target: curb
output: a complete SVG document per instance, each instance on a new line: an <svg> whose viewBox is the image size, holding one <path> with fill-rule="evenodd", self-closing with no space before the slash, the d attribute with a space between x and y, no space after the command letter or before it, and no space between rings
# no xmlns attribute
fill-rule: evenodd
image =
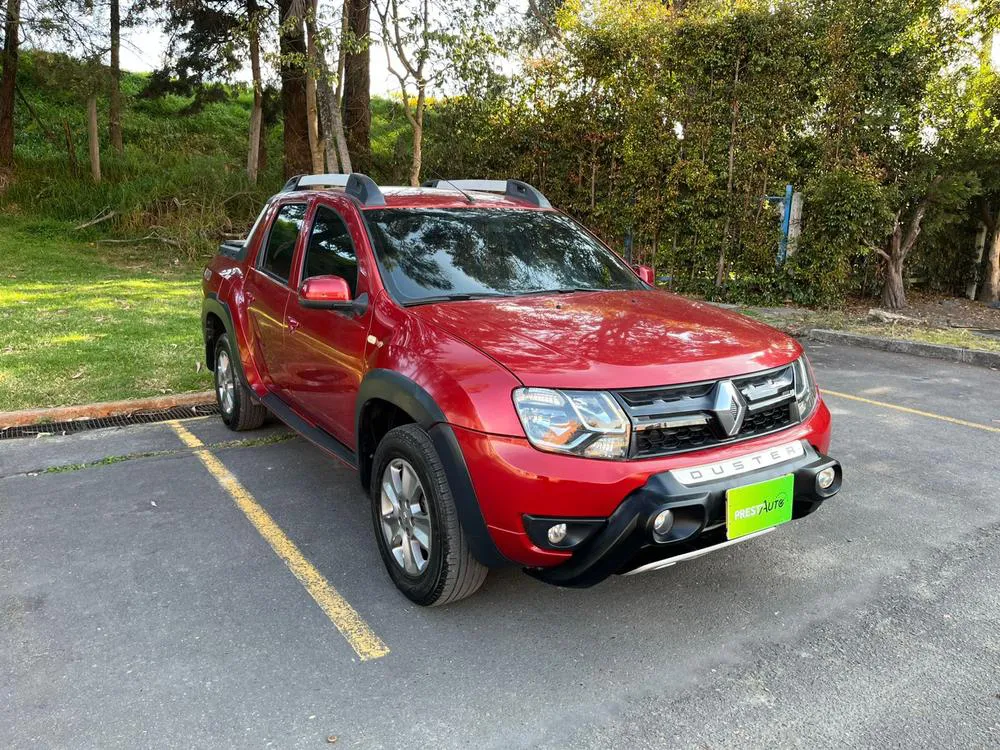
<svg viewBox="0 0 1000 750"><path fill-rule="evenodd" d="M1000 352L994 352L889 338L824 329L811 329L804 334L808 339L824 343L849 345L967 364L994 369L1000 369Z"/></svg>
<svg viewBox="0 0 1000 750"><path fill-rule="evenodd" d="M0 429L33 425L46 422L60 422L116 416L146 411L159 411L181 406L194 406L214 402L215 396L213 390L140 399L98 403L72 406L5 412L0 412Z"/></svg>

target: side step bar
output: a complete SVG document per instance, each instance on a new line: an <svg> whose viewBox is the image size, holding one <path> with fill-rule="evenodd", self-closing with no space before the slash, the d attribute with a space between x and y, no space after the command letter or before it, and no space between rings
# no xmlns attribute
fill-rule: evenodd
<svg viewBox="0 0 1000 750"><path fill-rule="evenodd" d="M753 539L774 531L776 527L772 527L752 533L745 536L700 549L685 553L669 558L652 562L622 574L626 576L667 568L681 562L692 560L715 551Z"/></svg>
<svg viewBox="0 0 1000 750"><path fill-rule="evenodd" d="M311 424L296 414L293 409L277 396L273 394L269 394L261 399L265 406L277 417L296 432L323 450L357 470L358 464L356 454L346 446L327 432Z"/></svg>

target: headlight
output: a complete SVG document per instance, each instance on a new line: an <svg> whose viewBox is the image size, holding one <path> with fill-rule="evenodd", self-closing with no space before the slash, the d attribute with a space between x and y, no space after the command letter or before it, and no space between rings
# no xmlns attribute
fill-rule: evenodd
<svg viewBox="0 0 1000 750"><path fill-rule="evenodd" d="M800 422L811 414L817 403L817 389L813 378L811 366L808 361L805 354L793 363L793 367L795 383L795 394Z"/></svg>
<svg viewBox="0 0 1000 750"><path fill-rule="evenodd" d="M631 423L610 393L595 391L564 391L541 388L518 388L513 393L514 404L529 441L541 450L595 458L620 459L627 455L630 441Z"/></svg>

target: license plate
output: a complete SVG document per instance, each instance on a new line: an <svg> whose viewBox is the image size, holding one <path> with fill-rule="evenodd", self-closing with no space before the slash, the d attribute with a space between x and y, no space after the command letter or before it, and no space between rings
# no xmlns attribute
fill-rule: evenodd
<svg viewBox="0 0 1000 750"><path fill-rule="evenodd" d="M777 478L728 490L726 494L727 522L727 539L734 539L790 521L792 516L794 476L789 474Z"/></svg>

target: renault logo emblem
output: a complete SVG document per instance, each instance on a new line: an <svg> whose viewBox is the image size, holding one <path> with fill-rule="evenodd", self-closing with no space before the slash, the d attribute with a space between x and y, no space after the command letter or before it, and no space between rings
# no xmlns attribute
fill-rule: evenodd
<svg viewBox="0 0 1000 750"><path fill-rule="evenodd" d="M746 403L739 391L729 379L718 382L714 392L711 411L715 414L716 422L723 434L727 437L735 436L740 430L743 424L747 409Z"/></svg>

